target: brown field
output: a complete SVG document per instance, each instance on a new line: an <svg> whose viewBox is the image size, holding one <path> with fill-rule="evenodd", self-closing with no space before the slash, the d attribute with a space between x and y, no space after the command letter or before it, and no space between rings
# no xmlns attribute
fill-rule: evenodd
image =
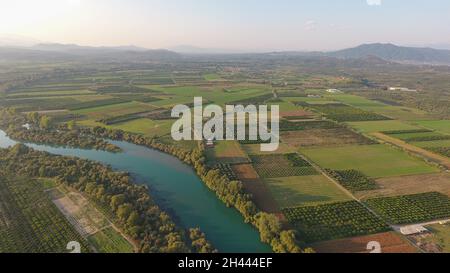
<svg viewBox="0 0 450 273"><path fill-rule="evenodd" d="M359 192L354 195L361 199L366 199L376 197L392 196L405 195L429 192L431 191L440 192L449 196L450 196L450 174L446 173L439 173L433 174L418 175L393 177L377 179L376 182L381 188L377 190Z"/></svg>
<svg viewBox="0 0 450 273"><path fill-rule="evenodd" d="M233 165L232 168L238 179L243 180L252 180L257 179L260 177L258 175L251 164L241 164L237 165Z"/></svg>
<svg viewBox="0 0 450 273"><path fill-rule="evenodd" d="M370 253L370 250L367 250L367 246L369 242L375 241L381 243L381 249L382 253L417 253L418 249L411 244L405 239L399 235L393 232L387 232L378 234L365 236L346 239L329 241L318 243L311 246L318 253Z"/></svg>
<svg viewBox="0 0 450 273"><path fill-rule="evenodd" d="M352 131L342 128L338 128L336 129L314 129L302 131L281 132L281 138L282 142L290 146L298 148L298 147L321 146L330 146L348 144L367 144L370 142L367 138Z"/></svg>
<svg viewBox="0 0 450 273"><path fill-rule="evenodd" d="M272 196L270 191L264 182L260 180L258 175L251 164L241 164L239 165L232 165L232 168L238 178L243 182L244 188L248 193L252 194L253 200L259 209L269 213L282 214L275 200Z"/></svg>

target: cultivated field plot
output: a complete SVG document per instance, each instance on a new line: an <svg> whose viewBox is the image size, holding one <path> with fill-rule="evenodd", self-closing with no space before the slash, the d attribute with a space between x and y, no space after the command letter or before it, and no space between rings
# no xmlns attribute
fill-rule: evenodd
<svg viewBox="0 0 450 273"><path fill-rule="evenodd" d="M88 242L91 243L98 252L114 253L133 252L133 245L128 242L119 232L115 230L110 221L85 198L80 193L72 191L69 189L61 186L64 193L63 197L53 200L53 202L69 221L83 237L87 238Z"/></svg>
<svg viewBox="0 0 450 273"><path fill-rule="evenodd" d="M207 149L207 155L208 159L218 163L234 164L238 164L249 163L250 161L248 157L245 153L241 148L239 143L236 141L218 141L213 149Z"/></svg>
<svg viewBox="0 0 450 273"><path fill-rule="evenodd" d="M446 135L436 132L421 132L417 133L413 133L393 134L387 134L390 136L404 141L409 143L414 142L429 142L445 140L450 140L450 135Z"/></svg>
<svg viewBox="0 0 450 273"><path fill-rule="evenodd" d="M259 144L241 144L242 149L244 150L246 154L251 155L259 155L278 154L295 153L296 149L293 147L289 146L285 143L279 143L279 146L277 150L273 152L267 152L261 151L261 145Z"/></svg>
<svg viewBox="0 0 450 273"><path fill-rule="evenodd" d="M88 237L88 241L93 245L95 249L102 253L133 253L134 251L133 246L126 240L112 227L108 227L99 231L93 235Z"/></svg>
<svg viewBox="0 0 450 273"><path fill-rule="evenodd" d="M281 137L282 142L292 147L300 147L323 146L333 146L353 144L373 144L373 141L363 136L345 128L337 128L333 129L314 129L299 131L281 132L280 139Z"/></svg>
<svg viewBox="0 0 450 273"><path fill-rule="evenodd" d="M251 155L250 157L253 165L260 177L265 178L287 177L294 176L301 176L314 175L318 173L308 162L303 159L297 154L275 154L271 155Z"/></svg>
<svg viewBox="0 0 450 273"><path fill-rule="evenodd" d="M366 191L361 191L354 194L360 199L365 199L379 197L406 195L430 192L430 191L437 192L450 196L450 174L442 172L444 173L441 173L420 175L404 176L376 179L376 183L379 188L374 190Z"/></svg>
<svg viewBox="0 0 450 273"><path fill-rule="evenodd" d="M404 238L394 232L386 232L384 233L364 236L346 239L335 240L331 241L322 242L315 244L311 246L317 253L370 253L371 250L368 250L367 247L370 242L379 242L381 245L381 253L418 253L418 249L412 245Z"/></svg>
<svg viewBox="0 0 450 273"><path fill-rule="evenodd" d="M288 177L276 178L269 178L264 180L268 186L279 206L283 208L316 205L350 200L351 198L331 181L322 175L313 175L311 176Z"/></svg>
<svg viewBox="0 0 450 273"><path fill-rule="evenodd" d="M414 121L414 124L416 124L425 128L438 131L439 132L446 134L450 134L450 120L427 120L423 121Z"/></svg>
<svg viewBox="0 0 450 273"><path fill-rule="evenodd" d="M343 94L329 96L332 98L341 102L361 109L379 114L393 119L406 120L415 120L426 119L428 115L427 113L418 109L411 108L398 105L389 105L383 102L368 99L358 96Z"/></svg>
<svg viewBox="0 0 450 273"><path fill-rule="evenodd" d="M391 230L386 224L370 212L363 206L356 201L345 202L313 206L292 208L284 209L283 211L290 223L298 230L300 238L308 243L359 236L384 232Z"/></svg>
<svg viewBox="0 0 450 273"><path fill-rule="evenodd" d="M328 118L340 122L363 121L389 120L390 118L371 112L367 111L347 105L339 103L316 105L302 103L301 105L308 108L320 113L324 114Z"/></svg>
<svg viewBox="0 0 450 273"><path fill-rule="evenodd" d="M448 196L435 192L428 192L430 193L425 193L392 197L385 197L366 200L365 203L387 221L393 224L407 224L418 223L435 220L450 218L450 199Z"/></svg>
<svg viewBox="0 0 450 273"><path fill-rule="evenodd" d="M280 121L280 123L279 128L281 132L286 131L297 131L313 129L326 129L341 128L341 126L336 123L329 121L318 120L308 121L293 121L285 120L285 119Z"/></svg>
<svg viewBox="0 0 450 273"><path fill-rule="evenodd" d="M147 104L138 102L128 102L126 103L116 104L100 106L99 107L87 108L74 111L74 113L88 117L89 119L98 120L108 118L133 114L140 113L149 112L156 109L156 107L151 106Z"/></svg>
<svg viewBox="0 0 450 273"><path fill-rule="evenodd" d="M376 182L372 179L366 176L362 173L356 170L343 170L339 171L331 170L326 170L331 177L332 177L347 189L354 193L360 191L366 191L375 190L379 188Z"/></svg>
<svg viewBox="0 0 450 273"><path fill-rule="evenodd" d="M60 253L67 252L66 247L70 241L76 241L80 242L83 252L89 252L89 248L87 243L65 218L54 205L48 197L41 182L32 179L16 177L12 178L0 175L0 253Z"/></svg>
<svg viewBox="0 0 450 273"><path fill-rule="evenodd" d="M419 174L424 174L438 172L438 169L429 165L420 159L413 157L402 151L390 147L386 145L379 144L375 145L366 145L326 148L313 148L301 149L301 152L317 164L324 168L335 170L347 170L354 169L360 171L367 176L374 178Z"/></svg>
<svg viewBox="0 0 450 273"><path fill-rule="evenodd" d="M348 122L347 124L359 131L365 133L380 132L398 130L418 130L422 128L412 125L396 120L386 120L384 121L374 121L352 122Z"/></svg>
<svg viewBox="0 0 450 273"><path fill-rule="evenodd" d="M280 213L279 207L277 203L273 197L266 184L261 180L251 164L235 164L237 165L232 165L232 169L235 174L239 180L243 182L244 187L245 191L252 195L252 199L260 210L270 213Z"/></svg>

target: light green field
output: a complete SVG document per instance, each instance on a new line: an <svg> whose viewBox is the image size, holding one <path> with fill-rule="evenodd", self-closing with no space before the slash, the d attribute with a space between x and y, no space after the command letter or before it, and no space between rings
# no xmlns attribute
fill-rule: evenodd
<svg viewBox="0 0 450 273"><path fill-rule="evenodd" d="M376 178L430 173L439 172L437 168L428 165L420 159L413 157L402 151L393 148L387 145L378 144L380 145L366 145L330 148L301 149L301 153L305 154L309 158L324 168L339 170L346 170L353 169L361 171L367 176Z"/></svg>
<svg viewBox="0 0 450 273"><path fill-rule="evenodd" d="M76 122L81 125L93 127L98 126L110 129L118 129L129 132L141 134L148 137L161 136L165 135L170 134L173 121L169 120L157 121L145 118L133 120L127 122L110 125L105 125L102 123L97 122L93 120L84 120Z"/></svg>
<svg viewBox="0 0 450 273"><path fill-rule="evenodd" d="M450 120L428 120L426 121L415 121L414 124L416 124L425 128L438 131L446 134L450 134Z"/></svg>
<svg viewBox="0 0 450 273"><path fill-rule="evenodd" d="M293 111L300 110L301 108L297 106L290 102L275 102L273 103L268 103L268 105L278 105L279 107L280 113L284 112L288 112Z"/></svg>
<svg viewBox="0 0 450 273"><path fill-rule="evenodd" d="M150 105L145 103L136 102L132 101L134 102L129 102L125 103L108 105L84 109L73 111L74 113L87 116L91 119L98 119L117 116L126 115L130 114L137 113L154 110L156 107Z"/></svg>
<svg viewBox="0 0 450 273"><path fill-rule="evenodd" d="M210 81L221 80L221 79L220 75L213 73L209 74L205 74L204 77L205 80Z"/></svg>
<svg viewBox="0 0 450 273"><path fill-rule="evenodd" d="M133 247L130 243L111 227L103 230L96 233L88 238L88 240L99 252L104 253L134 253Z"/></svg>
<svg viewBox="0 0 450 273"><path fill-rule="evenodd" d="M438 140L436 141L431 141L413 142L411 143L412 145L423 148L440 147L450 147L450 140Z"/></svg>
<svg viewBox="0 0 450 273"><path fill-rule="evenodd" d="M364 110L374 112L378 114L384 115L393 119L408 120L415 120L424 119L427 117L427 113L418 109L400 106L394 106L385 104L381 102L376 101L367 99L359 96L343 94L338 94L334 95L329 95L325 97L331 98L349 105L360 108Z"/></svg>
<svg viewBox="0 0 450 273"><path fill-rule="evenodd" d="M275 199L281 208L304 206L311 206L326 203L344 201L350 200L351 198L330 180L321 175L316 175L312 176L290 177L265 179L265 184L266 182Z"/></svg>
<svg viewBox="0 0 450 273"><path fill-rule="evenodd" d="M375 121L353 122L348 122L347 124L359 131L365 133L380 132L384 131L403 130L410 130L421 129L420 127L414 126L400 121L394 120L388 120L384 121Z"/></svg>
<svg viewBox="0 0 450 273"><path fill-rule="evenodd" d="M445 136L445 135L435 132L425 132L421 133L415 133L397 134L393 134L389 136L393 137L403 140L407 140L411 138L422 137L432 137Z"/></svg>

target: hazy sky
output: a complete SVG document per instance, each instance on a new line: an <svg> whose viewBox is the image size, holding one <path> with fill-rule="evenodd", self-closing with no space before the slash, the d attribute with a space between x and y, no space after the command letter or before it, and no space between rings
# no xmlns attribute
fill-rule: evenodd
<svg viewBox="0 0 450 273"><path fill-rule="evenodd" d="M132 44L152 48L161 48L179 45L189 45L212 48L254 50L313 50L336 49L371 42L389 42L404 45L450 44L450 1L446 0L201 0L0 0L0 34L11 34L30 37L46 42L77 43L87 45L128 45Z"/></svg>

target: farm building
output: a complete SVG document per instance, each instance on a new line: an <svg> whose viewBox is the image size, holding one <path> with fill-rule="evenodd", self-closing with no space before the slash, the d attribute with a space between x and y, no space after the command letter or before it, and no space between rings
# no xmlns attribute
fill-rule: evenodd
<svg viewBox="0 0 450 273"><path fill-rule="evenodd" d="M420 225L410 225L412 226L407 226L400 228L400 232L404 235L408 236L411 235L421 234L429 231L428 230L428 229Z"/></svg>
<svg viewBox="0 0 450 273"><path fill-rule="evenodd" d="M417 92L417 90L407 88L403 87L389 87L389 91L395 91L410 92Z"/></svg>
<svg viewBox="0 0 450 273"><path fill-rule="evenodd" d="M334 94L338 94L343 92L338 89L327 89L326 92Z"/></svg>

